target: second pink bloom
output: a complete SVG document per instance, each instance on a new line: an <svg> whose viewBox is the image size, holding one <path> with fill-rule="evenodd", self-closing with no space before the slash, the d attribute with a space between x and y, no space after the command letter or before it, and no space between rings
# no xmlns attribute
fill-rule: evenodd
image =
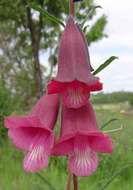
<svg viewBox="0 0 133 190"><path fill-rule="evenodd" d="M44 95L37 103L33 108L30 114L29 115L21 116L10 116L5 119L5 125L8 129L8 134L9 136L17 147L27 152L25 157L24 160L24 169L29 172L35 172L48 166L48 159L51 153L51 149L53 148L54 142L54 137L53 128L54 128L57 117L59 105L58 95Z"/></svg>
<svg viewBox="0 0 133 190"><path fill-rule="evenodd" d="M92 107L90 103L88 103L88 104L78 109L72 109L65 107L63 107L62 112L62 122L61 135L59 140L56 144L53 150L53 154L55 155L62 156L67 155L69 159L68 164L71 171L73 173L78 176L87 176L91 174L91 173L95 171L98 165L98 159L96 153L97 152L107 153L111 153L112 151L112 142L109 136L108 135L103 133L98 129L96 121L95 114Z"/></svg>

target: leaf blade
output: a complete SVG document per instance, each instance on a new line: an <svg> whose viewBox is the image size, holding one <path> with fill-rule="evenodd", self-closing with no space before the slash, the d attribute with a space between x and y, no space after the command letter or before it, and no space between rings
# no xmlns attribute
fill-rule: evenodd
<svg viewBox="0 0 133 190"><path fill-rule="evenodd" d="M50 182L39 173L36 173L37 176L48 186L50 190L56 190Z"/></svg>
<svg viewBox="0 0 133 190"><path fill-rule="evenodd" d="M119 121L118 120L117 118L113 118L111 119L102 125L100 129L103 129L104 128L111 123L115 121Z"/></svg>
<svg viewBox="0 0 133 190"><path fill-rule="evenodd" d="M116 59L118 59L118 57L114 56L112 56L109 58L102 64L93 72L93 75L95 75L102 71L104 69L109 65Z"/></svg>
<svg viewBox="0 0 133 190"><path fill-rule="evenodd" d="M57 23L55 24L59 24L63 26L64 27L65 27L64 23L59 19L55 17L55 16L44 10L41 6L34 4L29 4L28 6L33 9L39 12L44 16L48 18L47 19L51 21Z"/></svg>

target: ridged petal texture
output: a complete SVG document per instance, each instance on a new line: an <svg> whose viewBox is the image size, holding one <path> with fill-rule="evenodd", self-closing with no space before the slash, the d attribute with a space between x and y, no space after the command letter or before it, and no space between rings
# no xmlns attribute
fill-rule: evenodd
<svg viewBox="0 0 133 190"><path fill-rule="evenodd" d="M24 168L26 171L35 172L39 170L47 167L48 165L48 158L50 154L51 150L51 149L53 146L54 141L53 140L53 136L40 131L40 133L37 133L32 142L30 145L28 153L25 157L24 162Z"/></svg>
<svg viewBox="0 0 133 190"><path fill-rule="evenodd" d="M74 82L70 85L68 86L67 91L66 89L63 93L62 100L64 101L62 101L64 105L70 108L75 108L75 109L79 108L87 103L88 99L90 94L87 92L85 90L83 86L84 85L81 85L77 82L76 81Z"/></svg>
<svg viewBox="0 0 133 190"><path fill-rule="evenodd" d="M5 119L5 125L8 129L8 134L9 136L12 140L15 145L19 148L26 151L27 153L24 160L24 169L29 172L35 172L43 168L47 167L48 163L48 158L53 147L54 143L54 137L53 130L57 117L59 105L58 95L46 95L41 98L33 108L31 112L31 114L24 116L10 116Z"/></svg>
<svg viewBox="0 0 133 190"><path fill-rule="evenodd" d="M74 147L73 152L69 155L69 159L68 164L71 171L73 173L77 176L88 176L92 174L97 168L98 164L98 159L96 153L91 149L89 145L88 138L84 136L76 136L75 140L74 141Z"/></svg>

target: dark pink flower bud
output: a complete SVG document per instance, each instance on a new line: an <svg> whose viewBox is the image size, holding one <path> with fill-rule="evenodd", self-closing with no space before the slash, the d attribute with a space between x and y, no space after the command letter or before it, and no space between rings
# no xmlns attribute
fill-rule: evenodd
<svg viewBox="0 0 133 190"><path fill-rule="evenodd" d="M24 163L24 169L29 172L35 172L39 170L48 166L48 158L50 154L54 144L54 136L52 128L53 129L54 128L57 117L59 104L58 95L46 95L41 98L33 108L31 114L24 116L10 116L5 119L5 125L8 129L8 134L11 139L16 146L21 149L27 151L27 155L25 156Z"/></svg>
<svg viewBox="0 0 133 190"><path fill-rule="evenodd" d="M87 101L89 96L90 91L94 91L101 90L103 85L99 82L99 78L95 77L91 74L91 68L92 70L90 63L89 55L86 42L82 32L81 32L79 28L71 16L69 16L65 29L62 35L60 45L58 63L59 61L58 72L56 78L49 83L48 86L48 93L50 94L54 93L58 93L62 95L63 99L63 103L68 107L73 108L78 108L86 104Z"/></svg>

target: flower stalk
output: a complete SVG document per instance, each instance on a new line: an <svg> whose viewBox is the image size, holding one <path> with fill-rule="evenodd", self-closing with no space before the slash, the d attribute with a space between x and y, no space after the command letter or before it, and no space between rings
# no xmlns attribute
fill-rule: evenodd
<svg viewBox="0 0 133 190"><path fill-rule="evenodd" d="M67 180L66 189L64 190L70 190L71 188L71 183L72 175L69 169L68 171L68 175Z"/></svg>
<svg viewBox="0 0 133 190"><path fill-rule="evenodd" d="M74 17L74 11L75 13L74 6L74 0L69 0L69 14Z"/></svg>
<svg viewBox="0 0 133 190"><path fill-rule="evenodd" d="M73 174L73 178L74 190L78 190L78 177L77 176Z"/></svg>
<svg viewBox="0 0 133 190"><path fill-rule="evenodd" d="M110 133L119 131L123 130L123 126L121 124L121 127L115 129L104 131L102 132L106 133Z"/></svg>

